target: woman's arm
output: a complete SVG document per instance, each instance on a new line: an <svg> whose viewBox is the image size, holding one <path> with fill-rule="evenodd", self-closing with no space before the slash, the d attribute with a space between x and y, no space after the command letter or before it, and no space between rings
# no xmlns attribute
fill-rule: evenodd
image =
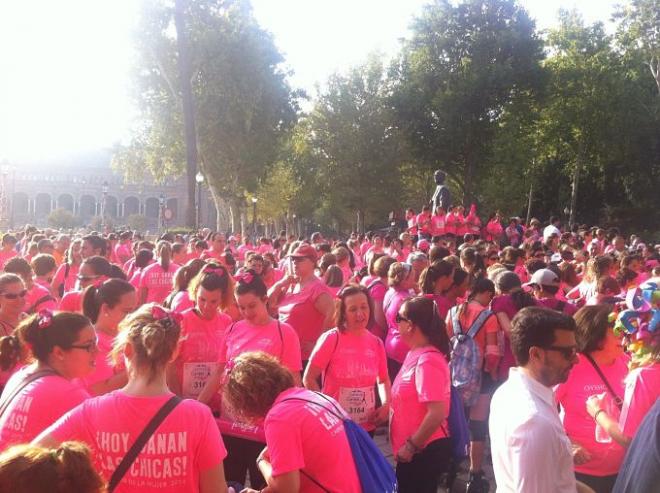
<svg viewBox="0 0 660 493"><path fill-rule="evenodd" d="M267 303L270 309L275 311L278 306L280 302L283 295L289 287L295 280L292 276L288 275L283 278L279 281L274 284L270 289L268 293L268 298Z"/></svg>
<svg viewBox="0 0 660 493"><path fill-rule="evenodd" d="M121 372L117 373L111 377L107 379L97 382L91 385L89 389L92 395L97 396L105 394L123 387L128 383L128 377L126 371L122 370Z"/></svg>
<svg viewBox="0 0 660 493"><path fill-rule="evenodd" d="M397 460L403 462L410 462L413 456L417 451L421 450L422 446L437 429L447 417L447 408L446 403L440 401L426 402L427 411L418 429L410 436L408 441L396 453Z"/></svg>
<svg viewBox="0 0 660 493"><path fill-rule="evenodd" d="M594 419L597 425L600 425L606 432L616 443L625 448L629 446L632 439L624 434L616 421L610 417L602 407L600 395L589 396L587 400L587 411Z"/></svg>
<svg viewBox="0 0 660 493"><path fill-rule="evenodd" d="M375 424L379 425L387 422L389 417L389 412L391 396L391 383L388 377L385 381L378 380L378 390L381 402L381 406L373 411L372 415L369 417L369 421Z"/></svg>
<svg viewBox="0 0 660 493"><path fill-rule="evenodd" d="M292 471L273 477L272 468L268 454L268 449L265 447L257 459L257 465L265 480L268 486L267 491L271 491L274 493L299 493L300 489L300 474L299 470Z"/></svg>
<svg viewBox="0 0 660 493"><path fill-rule="evenodd" d="M321 391L321 388L318 383L320 381L321 371L320 369L311 364L308 364L305 370L303 378L303 386L309 390L316 391Z"/></svg>
<svg viewBox="0 0 660 493"><path fill-rule="evenodd" d="M222 384L222 379L225 368L225 364L218 366L211 374L207 380L204 387L198 396L197 400L205 404L209 403L213 397L215 395L220 391Z"/></svg>
<svg viewBox="0 0 660 493"><path fill-rule="evenodd" d="M323 328L329 328L333 327L334 323L334 313L335 307L334 302L331 296L327 293L321 293L317 298L314 304L315 309L324 316L324 321Z"/></svg>
<svg viewBox="0 0 660 493"><path fill-rule="evenodd" d="M228 491L224 473L223 464L218 464L218 465L209 469L200 472L199 477L199 489L200 493L226 493Z"/></svg>
<svg viewBox="0 0 660 493"><path fill-rule="evenodd" d="M148 292L148 288L144 287L141 287L138 292L138 305L141 305L145 304L147 298Z"/></svg>
<svg viewBox="0 0 660 493"><path fill-rule="evenodd" d="M509 336L511 328L511 323L509 318L507 314L503 312L497 312L496 315L498 321L500 326L507 336Z"/></svg>

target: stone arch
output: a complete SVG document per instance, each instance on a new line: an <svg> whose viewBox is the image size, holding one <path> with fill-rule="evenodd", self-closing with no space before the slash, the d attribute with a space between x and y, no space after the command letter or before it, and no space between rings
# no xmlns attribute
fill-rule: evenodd
<svg viewBox="0 0 660 493"><path fill-rule="evenodd" d="M72 195L68 194L63 194L58 197L57 202L57 207L67 210L73 213L74 209L74 199Z"/></svg>
<svg viewBox="0 0 660 493"><path fill-rule="evenodd" d="M133 214L140 214L140 206L139 199L135 197L131 196L124 199L124 217L127 217Z"/></svg>
<svg viewBox="0 0 660 493"><path fill-rule="evenodd" d="M172 211L172 220L176 220L178 217L178 199L176 198L169 198L166 203L166 207Z"/></svg>
<svg viewBox="0 0 660 493"><path fill-rule="evenodd" d="M38 193L35 198L35 216L39 218L48 215L51 211L52 206L52 202L51 195L47 193Z"/></svg>
<svg viewBox="0 0 660 493"><path fill-rule="evenodd" d="M83 195L80 199L80 205L79 212L80 216L84 218L88 218L92 217L96 215L96 200L93 196L89 195Z"/></svg>
<svg viewBox="0 0 660 493"><path fill-rule="evenodd" d="M28 214L29 210L29 199L28 195L22 192L16 192L13 196L13 202L12 206L14 214Z"/></svg>
<svg viewBox="0 0 660 493"><path fill-rule="evenodd" d="M146 199L145 206L145 216L148 218L159 218L159 202L158 198L151 197Z"/></svg>

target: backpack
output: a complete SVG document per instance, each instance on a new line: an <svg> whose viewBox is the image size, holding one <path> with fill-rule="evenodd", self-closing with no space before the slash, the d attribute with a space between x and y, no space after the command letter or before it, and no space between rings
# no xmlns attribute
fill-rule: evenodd
<svg viewBox="0 0 660 493"><path fill-rule="evenodd" d="M482 362L480 350L474 339L486 321L493 313L488 309L483 310L474 321L468 331L464 333L460 324L458 314L459 306L454 306L450 311L453 333L451 340L451 356L449 365L451 374L452 384L460 393L466 406L471 406L476 402L481 386Z"/></svg>
<svg viewBox="0 0 660 493"><path fill-rule="evenodd" d="M281 402L289 400L297 400L315 404L330 413L343 422L346 434L359 478L363 493L396 493L398 488L395 474L393 469L365 430L349 418L345 418L345 413L332 401L320 392L314 393L328 401L334 410L327 407L315 401L294 397L285 399ZM303 470L301 472L324 491L330 491Z"/></svg>

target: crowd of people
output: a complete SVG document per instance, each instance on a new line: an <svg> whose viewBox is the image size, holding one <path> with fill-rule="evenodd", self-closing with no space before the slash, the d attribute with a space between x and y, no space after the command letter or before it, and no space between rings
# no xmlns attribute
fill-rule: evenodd
<svg viewBox="0 0 660 493"><path fill-rule="evenodd" d="M468 470L467 493L487 492L490 485L483 466L491 461L498 492L651 492L660 482L660 315L660 249L633 235L626 239L616 228L565 227L553 216L544 228L536 218L527 224L515 217L505 224L497 213L482 224L473 205L466 215L462 207L407 212L404 232L352 233L348 238L294 237L283 232L274 238L252 239L205 230L187 235L166 233L154 240L132 231L68 234L31 227L2 235L0 262L0 491L27 492L275 492L369 492L346 422L353 422L371 436L387 433L399 492L436 493L441 486L451 487L462 466Z"/></svg>

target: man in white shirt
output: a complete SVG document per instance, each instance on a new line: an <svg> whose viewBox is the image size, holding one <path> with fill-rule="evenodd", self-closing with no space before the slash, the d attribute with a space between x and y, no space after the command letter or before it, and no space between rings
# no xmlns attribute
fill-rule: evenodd
<svg viewBox="0 0 660 493"><path fill-rule="evenodd" d="M552 387L567 380L570 370L577 362L574 319L556 311L541 307L528 307L520 311L513 319L510 337L512 351L519 366L510 369L509 379L495 392L492 400L489 424L491 438L492 458L498 493L510 492L533 493L575 493L577 487L574 473L572 447L559 418Z"/></svg>
<svg viewBox="0 0 660 493"><path fill-rule="evenodd" d="M543 241L546 242L554 233L558 238L562 235L559 227L561 223L561 219L555 216L550 217L550 224L544 228L543 233Z"/></svg>

